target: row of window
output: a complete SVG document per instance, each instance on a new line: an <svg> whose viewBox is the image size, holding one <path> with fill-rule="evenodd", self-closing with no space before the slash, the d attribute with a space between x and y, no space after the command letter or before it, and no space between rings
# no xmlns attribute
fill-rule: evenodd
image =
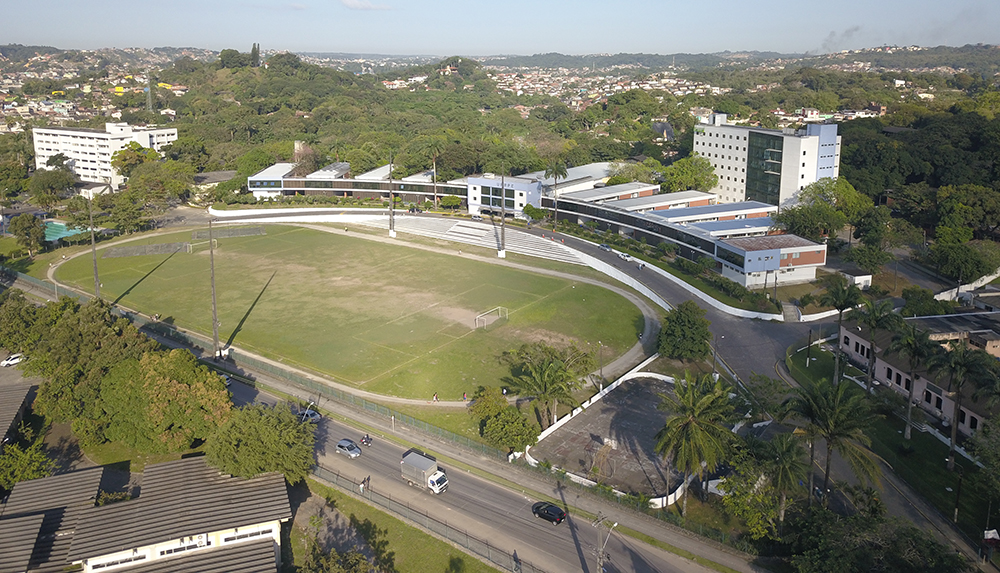
<svg viewBox="0 0 1000 573"><path fill-rule="evenodd" d="M200 546L196 543L178 547L164 549L159 552L160 556L170 555L183 552L197 549L200 547L211 547L211 540L207 540L204 545Z"/></svg>
<svg viewBox="0 0 1000 573"><path fill-rule="evenodd" d="M255 537L259 537L265 535L269 535L272 533L272 529L267 529L261 530L252 531L244 533L240 533L225 537L223 540L224 543L230 543L236 541Z"/></svg>

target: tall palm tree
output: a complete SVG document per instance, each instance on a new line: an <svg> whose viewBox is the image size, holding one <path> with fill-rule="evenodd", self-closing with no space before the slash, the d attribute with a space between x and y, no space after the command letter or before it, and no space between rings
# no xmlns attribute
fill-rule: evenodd
<svg viewBox="0 0 1000 573"><path fill-rule="evenodd" d="M551 424L556 422L558 401L575 405L577 403L571 394L577 384L577 380L562 361L550 359L541 359L526 362L522 368L522 372L513 378L514 391L520 396L532 396L544 405L545 413L543 417L547 419L551 412Z"/></svg>
<svg viewBox="0 0 1000 573"><path fill-rule="evenodd" d="M559 178L566 178L568 174L566 162L559 158L549 160L544 175L545 178L553 178L553 184L552 188L554 208L553 229L555 231L558 221L558 199L557 184Z"/></svg>
<svg viewBox="0 0 1000 573"><path fill-rule="evenodd" d="M834 386L840 382L840 359L841 353L840 334L845 311L854 307L860 303L862 298L862 292L855 284L848 284L847 280L838 275L828 287L826 291L820 298L820 305L834 307L838 312L838 325L834 375L833 380Z"/></svg>
<svg viewBox="0 0 1000 573"><path fill-rule="evenodd" d="M851 309L847 314L847 320L854 320L867 327L869 331L868 366L867 370L866 387L867 393L871 393L876 357L875 339L880 331L896 331L902 324L902 317L893 311L893 304L891 300L874 301L870 299L863 299L861 306Z"/></svg>
<svg viewBox="0 0 1000 573"><path fill-rule="evenodd" d="M730 389L721 379L713 382L711 375L706 375L697 381L687 372L684 379L676 382L674 388L674 396L660 394L662 401L659 407L670 412L663 427L656 435L655 451L665 457L670 456L674 466L681 469L683 473L684 492L682 506L682 516L686 516L689 477L696 472L701 479L707 472L715 471L734 440L734 434L726 425L734 416L734 407L729 397Z"/></svg>
<svg viewBox="0 0 1000 573"><path fill-rule="evenodd" d="M807 433L825 441L826 455L822 492L826 492L829 486L831 461L834 450L848 462L857 478L877 482L880 472L870 448L871 441L864 433L870 422L871 417L867 397L848 384L838 385L823 381L816 383L806 383L795 389L793 396L786 400L786 412L802 419L806 423Z"/></svg>
<svg viewBox="0 0 1000 573"><path fill-rule="evenodd" d="M949 454L947 467L949 471L953 471L955 462L955 446L957 438L957 431L963 396L963 391L970 382L976 382L984 379L990 375L992 357L983 350L969 346L964 338L958 341L950 343L948 351L937 354L930 359L928 364L931 370L936 370L948 376L948 396L953 400L953 409L951 419L951 430Z"/></svg>
<svg viewBox="0 0 1000 573"><path fill-rule="evenodd" d="M445 149L445 140L437 136L426 136L421 145L422 149L425 154L429 155L432 161L433 177L433 195L434 207L438 208L437 177L437 172L436 163L437 159Z"/></svg>
<svg viewBox="0 0 1000 573"><path fill-rule="evenodd" d="M904 440L911 440L912 411L917 367L928 362L938 351L939 346L929 339L929 334L908 323L904 323L903 327L894 337L886 353L899 353L907 358L910 381L908 393L906 416L906 425L904 431Z"/></svg>
<svg viewBox="0 0 1000 573"><path fill-rule="evenodd" d="M769 476L775 489L780 495L780 499L778 511L779 521L779 533L785 517L788 494L795 492L811 467L806 464L805 453L800 437L792 433L783 433L775 436L768 443L763 453L767 456L764 462L765 470Z"/></svg>

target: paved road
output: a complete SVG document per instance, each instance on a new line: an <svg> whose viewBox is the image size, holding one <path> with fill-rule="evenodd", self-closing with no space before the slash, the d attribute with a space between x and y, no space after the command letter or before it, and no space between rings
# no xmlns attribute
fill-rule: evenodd
<svg viewBox="0 0 1000 573"><path fill-rule="evenodd" d="M344 437L359 441L362 431L326 417L317 426L317 462L322 467L347 477L357 483L371 475L371 489L410 508L424 513L508 552L516 551L519 558L545 570L554 572L579 571L589 573L597 570L595 552L599 530L587 518L577 518L570 507L577 497L576 490L559 489L553 497L565 508L570 509L567 521L557 527L536 518L531 514L531 505L539 500L522 491L506 488L467 472L447 467L450 482L448 492L437 496L407 486L399 474L399 461L405 448L376 435L372 447L364 447L362 457L352 460L334 453L336 442ZM612 557L604 569L609 572L623 571L646 572L697 572L710 570L677 556L613 532L605 550ZM236 404L256 402L270 404L278 403L275 397L240 383L234 383L231 388ZM607 537L607 529L601 529L601 544Z"/></svg>

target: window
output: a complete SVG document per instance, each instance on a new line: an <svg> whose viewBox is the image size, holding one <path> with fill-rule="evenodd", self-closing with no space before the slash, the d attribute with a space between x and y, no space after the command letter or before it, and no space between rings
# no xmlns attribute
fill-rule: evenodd
<svg viewBox="0 0 1000 573"><path fill-rule="evenodd" d="M969 425L970 429L974 430L978 428L979 422L978 418L974 416L970 416L970 420Z"/></svg>
<svg viewBox="0 0 1000 573"><path fill-rule="evenodd" d="M925 403L930 404L932 395L928 390L924 390L924 399Z"/></svg>
<svg viewBox="0 0 1000 573"><path fill-rule="evenodd" d="M897 386L901 385L901 375L898 371L895 376L895 383Z"/></svg>
<svg viewBox="0 0 1000 573"><path fill-rule="evenodd" d="M845 335L843 338L843 344L848 346L848 348L850 344L850 340L849 337Z"/></svg>
<svg viewBox="0 0 1000 573"><path fill-rule="evenodd" d="M935 408L939 410L942 408L942 398L940 397L935 397Z"/></svg>
<svg viewBox="0 0 1000 573"><path fill-rule="evenodd" d="M891 367L886 367L886 380L891 380L892 378L893 371L892 371Z"/></svg>
<svg viewBox="0 0 1000 573"><path fill-rule="evenodd" d="M966 421L966 414L965 410L960 410L959 413L959 423L963 425Z"/></svg>

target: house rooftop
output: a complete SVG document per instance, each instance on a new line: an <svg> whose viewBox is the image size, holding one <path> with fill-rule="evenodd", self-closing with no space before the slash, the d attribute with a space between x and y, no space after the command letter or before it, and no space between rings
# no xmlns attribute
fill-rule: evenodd
<svg viewBox="0 0 1000 573"><path fill-rule="evenodd" d="M31 391L33 385L29 383L19 383L17 384L4 384L0 385L0 439L6 436L14 429L14 424L18 417Z"/></svg>
<svg viewBox="0 0 1000 573"><path fill-rule="evenodd" d="M721 242L747 252L755 251L774 250L786 248L813 247L819 247L822 246L799 236L798 235L772 235L753 237L735 238L722 240Z"/></svg>
<svg viewBox="0 0 1000 573"><path fill-rule="evenodd" d="M132 549L167 540L276 520L284 521L291 517L285 479L281 473L268 473L249 479L228 476L207 465L203 456L148 466L143 475L142 494L136 499L88 509L81 514L68 558L72 562Z"/></svg>
<svg viewBox="0 0 1000 573"><path fill-rule="evenodd" d="M1000 312L976 312L960 313L936 316L908 318L907 320L919 329L928 331L932 338L945 338L949 336L956 337L961 334L976 332L982 333L995 332L1000 332Z"/></svg>
<svg viewBox="0 0 1000 573"><path fill-rule="evenodd" d="M155 560L138 566L115 569L124 573L175 573L181 571L196 571L200 573L228 573L236 571L243 573L275 573L277 568L274 541L270 538L249 542L245 542L197 552L179 557Z"/></svg>
<svg viewBox="0 0 1000 573"><path fill-rule="evenodd" d="M712 200L716 198L715 194L690 190L692 191L682 191L670 193L661 193L649 196L618 200L614 202L615 206L629 211L649 208L653 208L659 206L686 203L693 201ZM565 195L569 197L570 193Z"/></svg>
<svg viewBox="0 0 1000 573"><path fill-rule="evenodd" d="M561 194L561 198L571 199L588 202L605 200L615 198L621 195L651 190L658 192L660 188L658 184L650 184L639 182L630 182L621 184L595 188L591 189L569 192Z"/></svg>

